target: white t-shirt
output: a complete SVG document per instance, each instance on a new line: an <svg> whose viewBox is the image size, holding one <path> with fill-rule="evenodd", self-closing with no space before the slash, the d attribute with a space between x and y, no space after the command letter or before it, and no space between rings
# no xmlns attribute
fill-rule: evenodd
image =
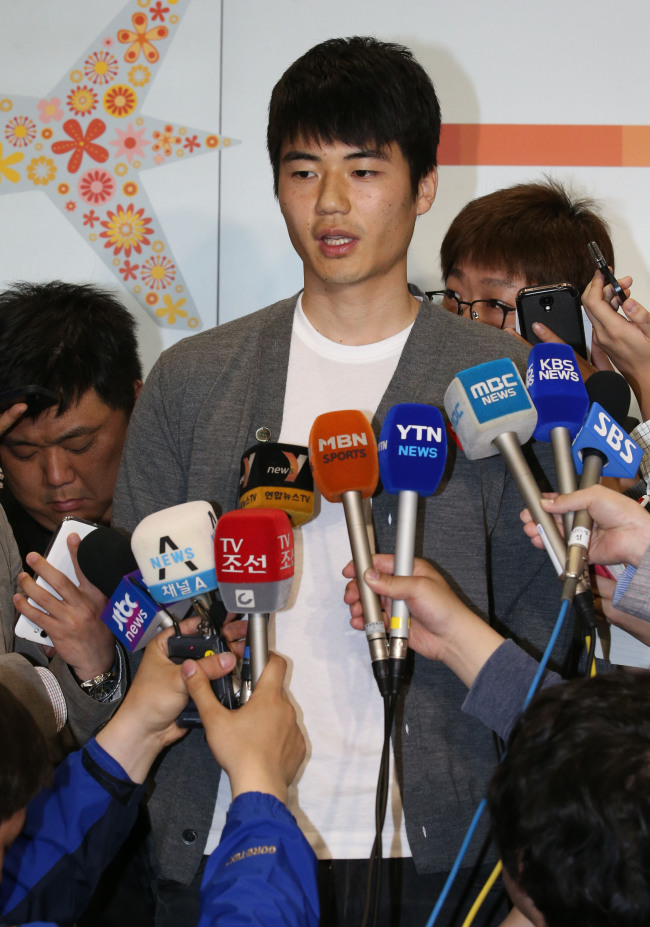
<svg viewBox="0 0 650 927"><path fill-rule="evenodd" d="M368 858L375 835L374 808L383 737L383 702L373 675L366 636L350 627L348 609L342 598L347 580L341 575L342 567L352 558L342 504L329 503L316 493L314 518L294 531L296 570L289 607L270 618L270 647L289 660L287 683L307 744L307 759L289 795L289 807L319 858ZM381 342L360 346L341 345L320 335L306 319L299 298L294 319L280 442L306 445L314 418L323 412L358 408L371 420L396 368L411 327ZM411 856L405 832L401 802L391 753L391 783L383 842L385 856ZM217 845L231 796L223 775L206 853ZM370 504L366 501L367 522L373 550Z"/></svg>

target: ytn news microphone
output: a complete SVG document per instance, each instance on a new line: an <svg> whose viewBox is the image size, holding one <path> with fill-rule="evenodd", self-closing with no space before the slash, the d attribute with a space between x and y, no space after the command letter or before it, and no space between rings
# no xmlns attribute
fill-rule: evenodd
<svg viewBox="0 0 650 927"><path fill-rule="evenodd" d="M218 522L214 538L214 557L220 592L225 606L229 611L248 613L248 637L250 652L252 689L256 685L268 659L268 615L287 606L294 572L294 556L293 533L289 519L285 512L277 509L246 509L232 511L223 515Z"/></svg>
<svg viewBox="0 0 650 927"><path fill-rule="evenodd" d="M366 585L363 574L372 564L370 548L363 508L363 499L372 496L376 488L379 476L376 440L370 423L364 414L356 409L325 413L317 416L311 428L309 440L309 457L315 483L325 499L333 503L342 501L363 611L366 635L370 651L373 672L382 696L391 695L388 646L379 597Z"/></svg>
<svg viewBox="0 0 650 927"><path fill-rule="evenodd" d="M512 359L501 358L475 366L457 374L445 393L444 406L465 454L471 460L484 458L500 453L504 457L526 506L534 517L541 537L558 575L562 573L566 555L566 547L553 518L541 507L541 493L521 450L521 445L530 440L537 423L537 413Z"/></svg>
<svg viewBox="0 0 650 927"><path fill-rule="evenodd" d="M269 442L257 444L245 451L241 460L239 488L239 505L241 509L253 508L264 509L274 508L284 510L295 528L312 518L314 501L313 479L308 460L308 448L304 446Z"/></svg>
<svg viewBox="0 0 650 927"><path fill-rule="evenodd" d="M379 472L385 491L398 497L394 574L409 577L413 572L418 499L433 495L439 484L445 468L447 449L445 424L440 410L430 405L403 403L392 407L387 414L381 429L378 445ZM408 647L410 615L406 601L392 600L389 635L389 653L392 693L397 694L402 684Z"/></svg>
<svg viewBox="0 0 650 927"><path fill-rule="evenodd" d="M533 435L536 441L551 442L556 470L558 492L565 494L577 489L577 481L571 445L584 421L589 405L588 394L572 348L566 344L554 344L541 342L533 346L529 354L526 378L526 385L539 417ZM573 519L573 513L563 515L565 538L569 536Z"/></svg>
<svg viewBox="0 0 650 927"><path fill-rule="evenodd" d="M602 476L632 478L636 476L644 452L624 431L618 423L624 420L628 411L630 399L630 389L624 378L614 371L598 371L587 380L587 390L591 404L583 426L573 442L573 452L576 469L581 474L580 488L587 488L599 482ZM569 539L564 578L564 587L569 595L585 568L591 534L592 520L587 510L575 512L572 530Z"/></svg>

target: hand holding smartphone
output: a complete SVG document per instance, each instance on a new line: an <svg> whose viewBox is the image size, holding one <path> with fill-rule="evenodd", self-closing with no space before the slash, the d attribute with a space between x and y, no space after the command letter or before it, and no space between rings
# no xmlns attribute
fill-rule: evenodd
<svg viewBox="0 0 650 927"><path fill-rule="evenodd" d="M569 283L554 284L522 288L516 295L516 305L520 333L532 346L540 341L531 327L536 322L540 322L573 348L575 352L586 359L587 352L580 295L576 287Z"/></svg>
<svg viewBox="0 0 650 927"><path fill-rule="evenodd" d="M609 267L605 258L596 242L588 242L588 248L597 268L603 273L607 283L612 286L615 294L618 297L621 307L627 297L612 271Z"/></svg>
<svg viewBox="0 0 650 927"><path fill-rule="evenodd" d="M12 406L18 403L26 403L28 407L27 414L32 415L37 415L45 409L60 401L57 392L32 384L0 392L0 413L7 411Z"/></svg>

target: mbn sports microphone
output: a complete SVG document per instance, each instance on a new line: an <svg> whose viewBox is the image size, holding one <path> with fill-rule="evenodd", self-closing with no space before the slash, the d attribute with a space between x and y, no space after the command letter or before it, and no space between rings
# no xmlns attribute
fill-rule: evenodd
<svg viewBox="0 0 650 927"><path fill-rule="evenodd" d="M246 612L249 616L249 639L251 667L251 682L254 689L268 659L268 615L286 606L289 598L294 571L294 557L293 534L288 516L279 509L247 509L232 511L223 515L218 523L214 539L214 556L220 592L225 606L230 612Z"/></svg>
<svg viewBox="0 0 650 927"><path fill-rule="evenodd" d="M313 479L308 461L308 448L303 446L269 442L257 444L247 450L242 457L240 473L239 508L275 508L285 511L294 527L302 524L312 517L314 500Z"/></svg>
<svg viewBox="0 0 650 927"><path fill-rule="evenodd" d="M370 651L373 671L382 696L390 694L388 647L379 598L367 585L363 574L372 564L370 548L361 499L372 496L379 478L376 440L370 422L358 409L325 413L316 417L311 429L309 440L309 459L316 485L327 502L343 502L347 527L364 616L365 629Z"/></svg>
<svg viewBox="0 0 650 927"><path fill-rule="evenodd" d="M378 446L379 471L385 492L398 495L397 532L395 550L394 575L411 576L413 571L418 498L433 495L438 486L445 468L447 449L445 424L440 410L432 406L412 403L403 403L392 407L388 412L382 426ZM408 647L410 616L408 607L403 600L392 600L391 607L389 647L390 669L393 695L398 693L402 682Z"/></svg>

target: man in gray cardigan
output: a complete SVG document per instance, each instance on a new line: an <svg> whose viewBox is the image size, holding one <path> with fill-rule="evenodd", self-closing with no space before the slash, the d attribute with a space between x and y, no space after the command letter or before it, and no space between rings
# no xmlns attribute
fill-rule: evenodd
<svg viewBox="0 0 650 927"><path fill-rule="evenodd" d="M441 115L431 80L406 48L359 37L322 42L293 64L274 88L269 113L268 144L277 195L292 243L304 264L304 290L298 295L180 343L162 354L146 382L130 426L114 499L114 524L130 530L149 513L189 500L207 499L220 514L236 508L241 454L257 440L306 443L314 416L355 405L371 416L377 432L390 406L407 401L443 406L444 391L459 370L506 354L525 368L527 347L498 331L452 315L407 284L406 257L416 218L431 208L437 187L436 157ZM382 710L362 637L350 632L340 572L348 558L343 508L321 499L317 517L299 530L302 569L294 582L295 606L272 626L275 647L293 662L290 691L300 707L309 746L308 759L290 805L320 858L322 923L360 924L366 863L372 841L374 792L381 748ZM385 923L399 905L401 925L421 924L433 905L496 760L496 742L478 721L460 713L465 688L448 670L415 656L412 678L397 710L393 739L396 774L386 826L392 859L385 864L398 895L383 899ZM520 497L500 457L471 462L452 444L440 489L419 506L416 553L432 561L472 609L538 657L545 646L559 606L559 586L544 553L531 551L519 524ZM202 859L217 838L226 789L200 731L193 731L161 761L149 802L162 924L195 924ZM373 498L371 518L378 550L395 550L397 499L382 491ZM468 868L480 862L479 881L491 858L480 853L485 830L468 856ZM560 662L572 632L557 647ZM543 446L539 457L546 468L551 456ZM465 889L470 868L456 882Z"/></svg>

